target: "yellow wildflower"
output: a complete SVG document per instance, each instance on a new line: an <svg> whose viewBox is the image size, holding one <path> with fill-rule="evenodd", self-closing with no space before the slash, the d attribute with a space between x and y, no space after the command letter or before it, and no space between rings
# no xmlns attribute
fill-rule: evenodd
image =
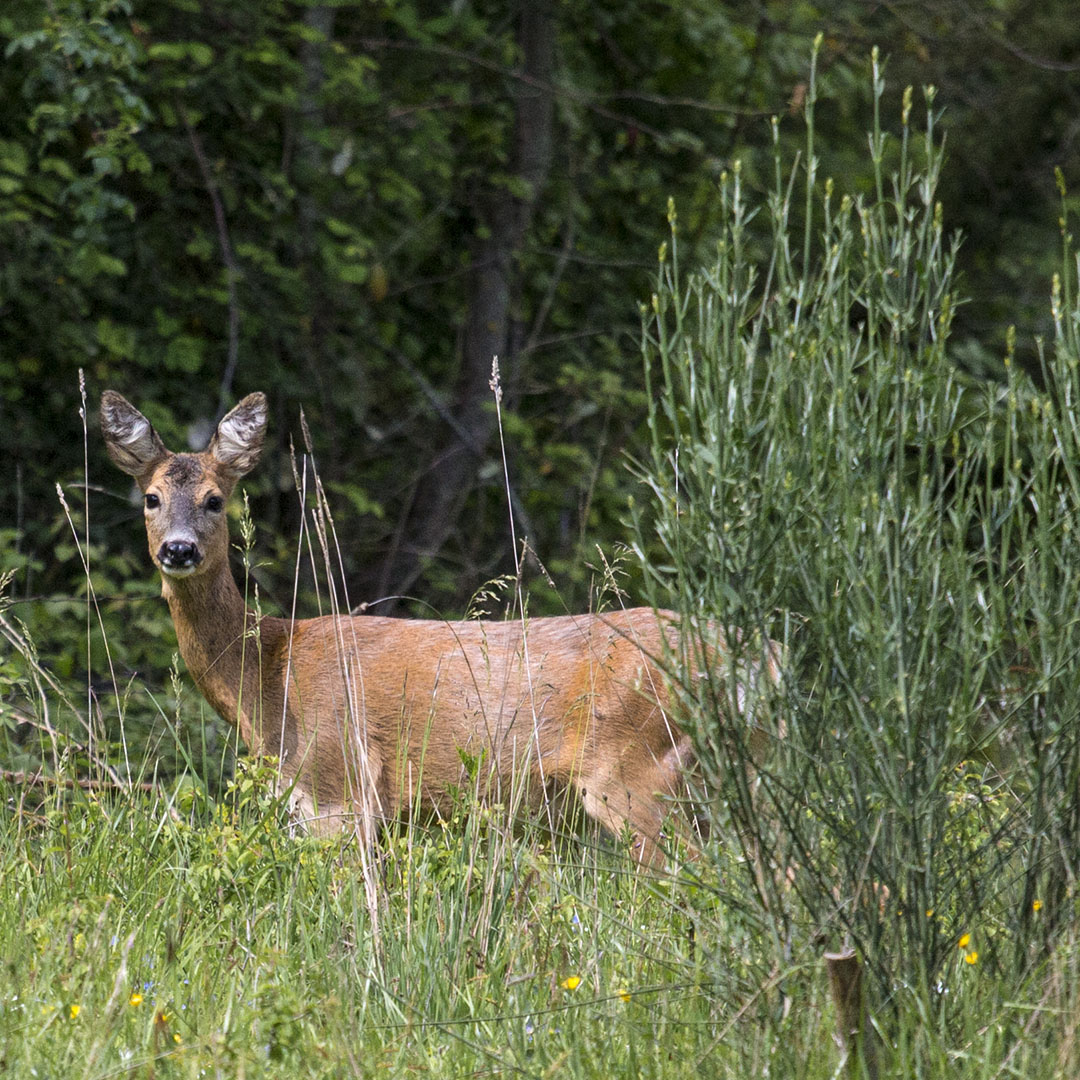
<svg viewBox="0 0 1080 1080"><path fill-rule="evenodd" d="M1035 899L1032 906L1035 913L1039 912L1043 906L1043 902L1039 899Z"/></svg>
<svg viewBox="0 0 1080 1080"><path fill-rule="evenodd" d="M142 1002L143 998L141 994L136 992L131 995L129 1002L130 1006L135 1007L139 1006Z"/></svg>
<svg viewBox="0 0 1080 1080"><path fill-rule="evenodd" d="M580 976L572 975L562 981L561 986L565 989L572 991L576 989L581 984L582 980Z"/></svg>
<svg viewBox="0 0 1080 1080"><path fill-rule="evenodd" d="M81 1006L78 1004L71 1004L69 1007L69 1018L73 1019L77 1018L81 1010Z"/></svg>
<svg viewBox="0 0 1080 1080"><path fill-rule="evenodd" d="M970 934L965 934L960 937L958 944L958 949L966 949L970 941Z"/></svg>
<svg viewBox="0 0 1080 1080"><path fill-rule="evenodd" d="M979 953L975 950L966 953L964 959L967 964L974 965L978 962Z"/></svg>
<svg viewBox="0 0 1080 1080"><path fill-rule="evenodd" d="M617 992L617 996L625 1003L631 1002L631 995L629 991L623 989L618 991Z"/></svg>

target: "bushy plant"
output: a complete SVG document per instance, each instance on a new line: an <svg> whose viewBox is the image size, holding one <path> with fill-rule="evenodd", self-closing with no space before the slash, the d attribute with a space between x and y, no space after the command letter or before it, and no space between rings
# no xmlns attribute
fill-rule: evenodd
<svg viewBox="0 0 1080 1080"><path fill-rule="evenodd" d="M644 313L643 351L650 387L649 450L639 469L649 495L633 507L635 534L651 598L723 626L734 653L753 653L765 635L782 641L786 651L781 692L756 711L779 737L765 766L752 767L746 728L732 722L738 659L712 683L683 687L686 721L696 741L726 883L747 913L755 978L829 946L856 945L873 966L882 992L936 1000L956 973L957 942L967 933L966 964L1021 975L1046 957L1054 927L1074 915L1080 805L1076 704L1080 697L1080 548L1078 544L1080 344L1074 256L1065 233L1062 271L1053 284L1054 340L1038 343L1041 371L1018 371L1011 332L1004 357L1006 383L980 383L962 375L950 354L950 325L962 294L952 273L958 242L947 233L935 192L942 158L931 89L925 92L926 128L916 133L912 91L904 93L899 139L886 134L877 113L869 141L874 190L846 195L816 173L812 84L805 156L790 166L777 155L773 193L757 204L745 191L737 164L720 181L725 223L713 263L684 276L678 264L678 222L671 208L671 242L661 249L657 289ZM773 241L762 248L747 225L755 215L768 218ZM875 102L885 86L874 56Z"/></svg>

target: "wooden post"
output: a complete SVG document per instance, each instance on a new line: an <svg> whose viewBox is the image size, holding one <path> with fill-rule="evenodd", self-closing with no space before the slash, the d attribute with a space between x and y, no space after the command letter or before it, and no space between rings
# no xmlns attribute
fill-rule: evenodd
<svg viewBox="0 0 1080 1080"><path fill-rule="evenodd" d="M857 1078L864 1077L876 1080L878 1075L875 1038L870 1025L861 976L861 965L853 949L848 949L835 953L826 953L824 957L828 973L831 993L836 1007L839 1040L845 1051L849 1077ZM860 1058L865 1072L859 1069Z"/></svg>

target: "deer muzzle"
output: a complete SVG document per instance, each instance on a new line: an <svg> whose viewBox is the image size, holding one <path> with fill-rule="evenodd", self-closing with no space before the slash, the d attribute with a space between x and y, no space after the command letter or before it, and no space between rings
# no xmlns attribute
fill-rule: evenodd
<svg viewBox="0 0 1080 1080"><path fill-rule="evenodd" d="M170 575L179 577L186 576L194 571L202 561L203 557L196 544L190 541L182 540L172 540L162 544L158 553L158 563L163 572Z"/></svg>

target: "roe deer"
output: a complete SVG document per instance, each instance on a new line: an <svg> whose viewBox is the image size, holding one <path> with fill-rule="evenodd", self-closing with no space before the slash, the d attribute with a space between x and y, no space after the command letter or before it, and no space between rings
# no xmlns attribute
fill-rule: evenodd
<svg viewBox="0 0 1080 1080"><path fill-rule="evenodd" d="M588 814L610 832L630 831L637 860L649 866L663 860L661 833L686 769L693 766L690 742L672 718L671 699L660 664L667 645L677 646L679 629L674 613L641 608L596 615L535 618L526 622L415 620L368 616L330 616L294 621L257 615L246 606L229 567L225 504L234 486L258 461L267 422L266 398L259 392L246 397L222 419L205 452L170 453L144 416L116 392L105 391L101 401L102 429L109 456L142 489L151 558L159 570L185 664L208 704L239 729L251 752L278 755L280 771L309 827L321 832L350 825L370 844L377 821L424 807L438 811L467 781L466 759L481 762L481 794L509 799L520 790L534 809L559 792L576 792ZM776 683L779 648L766 641L759 659L739 660L740 684L727 696L741 712L757 678ZM733 669L716 630L710 666L721 675Z"/></svg>

